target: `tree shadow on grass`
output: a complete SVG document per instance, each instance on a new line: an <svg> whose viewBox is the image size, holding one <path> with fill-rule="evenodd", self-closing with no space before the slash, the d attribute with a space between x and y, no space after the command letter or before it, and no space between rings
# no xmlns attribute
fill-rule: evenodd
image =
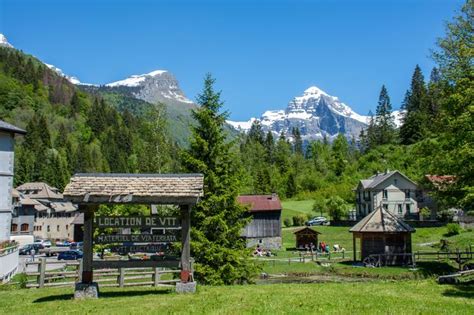
<svg viewBox="0 0 474 315"><path fill-rule="evenodd" d="M445 290L442 294L445 296L450 297L465 298L474 299L474 286L472 285L454 285L449 289Z"/></svg>
<svg viewBox="0 0 474 315"><path fill-rule="evenodd" d="M111 291L99 292L99 298L109 298L130 297L140 296L153 295L157 295L168 294L174 291L169 290L155 290L151 289L149 290L143 290L135 291L137 290L121 291ZM74 298L74 294L63 294L59 295L55 295L47 296L36 299L33 303L53 302L55 301L70 300Z"/></svg>

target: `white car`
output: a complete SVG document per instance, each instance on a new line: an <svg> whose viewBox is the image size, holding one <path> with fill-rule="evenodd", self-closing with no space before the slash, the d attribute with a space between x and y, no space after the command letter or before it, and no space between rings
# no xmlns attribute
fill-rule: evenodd
<svg viewBox="0 0 474 315"><path fill-rule="evenodd" d="M51 241L47 240L43 240L39 239L37 240L33 243L38 244L44 245L42 246L44 247L51 247L52 245Z"/></svg>

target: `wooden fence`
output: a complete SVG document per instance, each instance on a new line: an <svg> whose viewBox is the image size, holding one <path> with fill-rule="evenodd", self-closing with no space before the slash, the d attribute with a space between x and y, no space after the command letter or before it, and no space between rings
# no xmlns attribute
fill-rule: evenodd
<svg viewBox="0 0 474 315"><path fill-rule="evenodd" d="M163 268L110 268L108 269L101 269L93 270L94 277L94 281L99 283L101 287L118 287L141 286L168 287L172 287L181 280L173 279L162 279L162 276L169 275L168 278L180 272L180 270L166 270ZM31 262L26 262L27 266L32 265L37 267L37 271L31 272L26 272L28 279L26 286L28 288L59 287L70 287L81 281L82 271L82 260L69 262L49 261L45 258L40 258L39 261ZM47 266L58 265L57 269L47 271Z"/></svg>

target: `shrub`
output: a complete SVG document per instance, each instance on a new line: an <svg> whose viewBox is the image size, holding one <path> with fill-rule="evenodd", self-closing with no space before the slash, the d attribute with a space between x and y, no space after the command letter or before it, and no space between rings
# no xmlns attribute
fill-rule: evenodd
<svg viewBox="0 0 474 315"><path fill-rule="evenodd" d="M306 219L304 215L296 215L298 216L293 216L293 226L301 226L305 224Z"/></svg>
<svg viewBox="0 0 474 315"><path fill-rule="evenodd" d="M15 279L18 283L19 288L25 288L27 287L28 279L28 275L27 277L26 273L20 273L15 276Z"/></svg>
<svg viewBox="0 0 474 315"><path fill-rule="evenodd" d="M430 219L431 213L431 211L426 207L422 207L424 208L420 209L420 213L421 217L422 220L426 220Z"/></svg>
<svg viewBox="0 0 474 315"><path fill-rule="evenodd" d="M284 221L284 226L287 227L291 227L293 224L293 222L291 218L285 218Z"/></svg>
<svg viewBox="0 0 474 315"><path fill-rule="evenodd" d="M458 235L460 232L460 226L458 224L454 223L450 223L446 225L447 229L447 234L446 232L445 236L449 236Z"/></svg>

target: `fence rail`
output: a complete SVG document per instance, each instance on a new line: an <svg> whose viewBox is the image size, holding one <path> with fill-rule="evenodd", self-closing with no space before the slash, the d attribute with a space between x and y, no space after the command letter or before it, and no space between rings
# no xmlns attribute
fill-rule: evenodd
<svg viewBox="0 0 474 315"><path fill-rule="evenodd" d="M159 266L154 268L117 268L97 269L93 271L94 281L99 283L104 287L118 287L141 286L167 287L171 287L181 280L173 279L162 279L162 276L168 274L177 274L181 270L176 270L164 269ZM27 262L26 265L33 265L37 266L37 271L25 273L30 278L35 277L27 281L26 286L28 288L61 287L67 287L72 286L81 281L82 271L82 260L67 262L48 261L41 257L39 261ZM48 265L62 265L56 270L46 271Z"/></svg>

